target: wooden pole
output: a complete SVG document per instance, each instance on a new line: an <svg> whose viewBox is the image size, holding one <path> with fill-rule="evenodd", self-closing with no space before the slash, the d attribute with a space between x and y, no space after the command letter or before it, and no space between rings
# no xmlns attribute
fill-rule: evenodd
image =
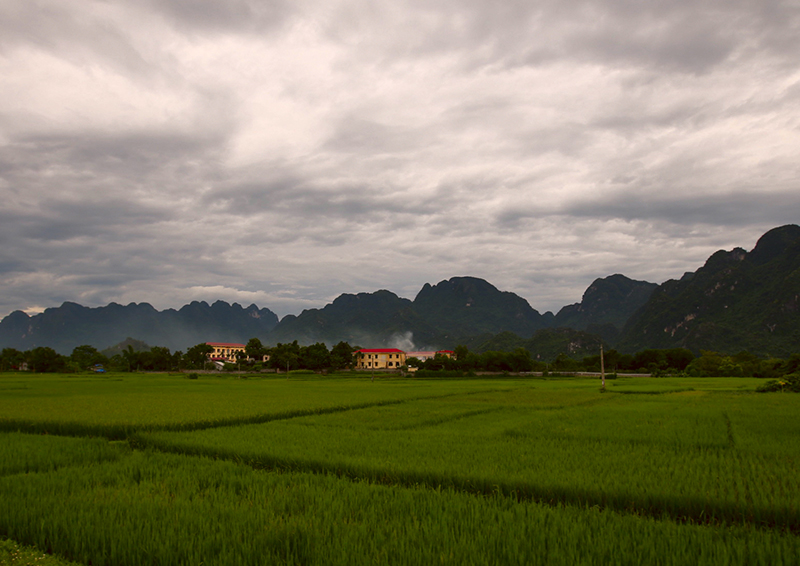
<svg viewBox="0 0 800 566"><path fill-rule="evenodd" d="M605 382L604 361L604 356L603 347L601 344L600 360L601 368L601 372L602 388L604 391L605 387Z"/></svg>

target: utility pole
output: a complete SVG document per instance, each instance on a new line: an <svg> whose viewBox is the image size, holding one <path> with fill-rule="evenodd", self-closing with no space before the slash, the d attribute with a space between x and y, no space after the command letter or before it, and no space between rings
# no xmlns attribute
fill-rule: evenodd
<svg viewBox="0 0 800 566"><path fill-rule="evenodd" d="M605 391L605 383L604 360L604 356L603 347L601 343L600 354L601 376L602 385L601 387L601 391Z"/></svg>

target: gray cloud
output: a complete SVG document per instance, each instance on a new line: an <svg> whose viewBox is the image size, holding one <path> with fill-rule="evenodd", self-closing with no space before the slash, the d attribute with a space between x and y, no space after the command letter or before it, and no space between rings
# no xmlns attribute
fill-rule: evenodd
<svg viewBox="0 0 800 566"><path fill-rule="evenodd" d="M270 307L282 314L320 306L341 293L389 289L411 298L424 283L472 274L526 297L539 310L554 310L578 300L592 279L618 272L658 282L696 268L717 248L750 247L767 228L796 221L799 187L800 12L792 2L744 0L667 1L589 0L574 2L403 1L385 5L362 1L232 2L13 0L0 5L0 238L1 314L19 308L35 310L71 299L89 305L147 301L159 308L178 307L191 300L225 300Z"/></svg>
<svg viewBox="0 0 800 566"><path fill-rule="evenodd" d="M195 33L206 32L237 32L264 33L280 27L292 15L294 3L276 0L263 1L251 0L232 0L224 2L217 2L213 0L148 0L142 3L130 2L132 7L143 4L148 8L164 15L174 25L181 29Z"/></svg>

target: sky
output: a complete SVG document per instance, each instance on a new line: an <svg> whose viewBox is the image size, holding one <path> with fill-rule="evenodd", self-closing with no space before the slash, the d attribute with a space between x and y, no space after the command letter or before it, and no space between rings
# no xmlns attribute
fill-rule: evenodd
<svg viewBox="0 0 800 566"><path fill-rule="evenodd" d="M388 290L412 300L422 286L456 276L474 276L522 296L540 313L577 302L594 279L617 273L656 284L697 269L717 249L752 248L762 233L800 218L800 2L796 0L503 0L275 0L0 0L0 317L18 309L33 313L70 301L89 306L146 301L158 309L177 308L194 300L254 303L282 316L324 306L340 294Z"/></svg>

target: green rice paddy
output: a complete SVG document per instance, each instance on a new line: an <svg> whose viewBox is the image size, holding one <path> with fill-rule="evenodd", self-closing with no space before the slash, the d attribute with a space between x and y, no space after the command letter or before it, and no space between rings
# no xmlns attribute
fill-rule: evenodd
<svg viewBox="0 0 800 566"><path fill-rule="evenodd" d="M41 377L0 374L0 516L0 564L17 564L3 548L27 548L81 564L770 564L797 564L800 553L800 425L798 399L791 394L756 394L754 379L617 379L601 394L598 380L518 378L447 380L333 377L185 380L181 376Z"/></svg>

